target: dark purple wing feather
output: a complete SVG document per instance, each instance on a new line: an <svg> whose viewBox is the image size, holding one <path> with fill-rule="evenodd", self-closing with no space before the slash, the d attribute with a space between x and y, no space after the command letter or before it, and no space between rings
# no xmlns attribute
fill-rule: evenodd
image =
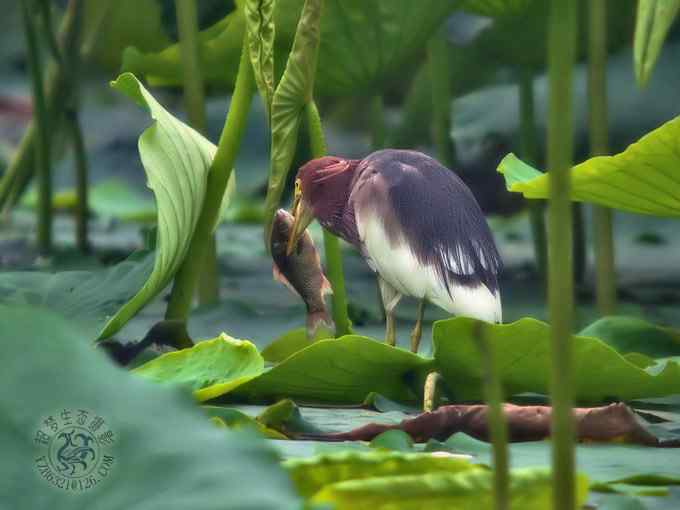
<svg viewBox="0 0 680 510"><path fill-rule="evenodd" d="M502 264L493 238L484 216L476 200L469 189L455 173L423 153L413 151L386 149L371 154L360 163L353 187L349 210L354 218L354 209L372 206L381 217L391 241L403 236L420 262L434 268L447 287L452 283L460 285L476 286L482 283L492 292L498 290L497 276Z"/></svg>

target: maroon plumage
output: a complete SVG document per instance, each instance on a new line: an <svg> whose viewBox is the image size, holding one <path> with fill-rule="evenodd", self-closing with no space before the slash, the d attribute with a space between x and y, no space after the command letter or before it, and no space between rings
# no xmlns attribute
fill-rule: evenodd
<svg viewBox="0 0 680 510"><path fill-rule="evenodd" d="M452 285L475 288L483 284L493 296L498 292L497 276L501 268L501 261L492 236L483 214L471 192L455 173L425 154L414 151L387 149L372 153L362 160L350 160L334 157L326 157L311 161L299 169L298 175L303 198L311 208L314 216L325 228L357 247L375 270L371 254L362 240L357 218L372 215L379 218L391 245L396 246L403 238L419 263L434 270L450 295Z"/></svg>

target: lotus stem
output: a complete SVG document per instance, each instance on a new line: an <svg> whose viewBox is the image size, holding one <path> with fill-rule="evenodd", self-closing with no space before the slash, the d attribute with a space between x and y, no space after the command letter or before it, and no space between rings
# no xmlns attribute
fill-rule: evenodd
<svg viewBox="0 0 680 510"><path fill-rule="evenodd" d="M371 144L373 151L385 148L385 141L386 137L385 132L384 105L382 94L376 94L371 97L370 102L369 117L371 140Z"/></svg>
<svg viewBox="0 0 680 510"><path fill-rule="evenodd" d="M485 398L487 405L489 433L493 454L494 482L494 510L507 510L509 506L509 463L508 440L508 430L503 407L503 390L497 370L495 355L486 335L486 330L489 326L485 322L478 321L474 327L475 339L483 365L483 386Z"/></svg>
<svg viewBox="0 0 680 510"><path fill-rule="evenodd" d="M37 138L37 122L34 118L27 128L11 161L6 171L0 180L0 210L5 210L18 202L33 174L35 153L35 146ZM67 53L72 54L72 51L63 51L64 57L61 63L51 62L47 67L45 87L45 102L50 124L54 127L60 120L67 103L66 99L69 92L69 82L66 67ZM60 25L59 40L63 48L72 48L77 46L73 43L79 39L75 24L77 11L81 6L82 0L70 0Z"/></svg>
<svg viewBox="0 0 680 510"><path fill-rule="evenodd" d="M89 214L88 199L88 166L85 146L77 110L74 109L67 113L67 120L70 126L73 142L75 159L76 191L76 206L75 210L76 232L76 244L79 250L83 253L88 253L90 249L88 227Z"/></svg>
<svg viewBox="0 0 680 510"><path fill-rule="evenodd" d="M195 0L175 0L177 17L181 60L183 75L184 101L189 123L196 130L204 134L206 133L206 124L204 86L200 61L198 34L197 9ZM198 285L198 300L201 305L213 304L219 301L219 286L216 239L214 233L208 243Z"/></svg>
<svg viewBox="0 0 680 510"><path fill-rule="evenodd" d="M590 149L593 156L608 154L607 80L606 75L607 62L606 0L590 0L589 5L589 48L588 71L589 116ZM603 315L615 314L616 309L616 290L615 255L613 237L613 221L611 209L600 206L594 206L593 213L595 241L596 299L598 311Z"/></svg>
<svg viewBox="0 0 680 510"><path fill-rule="evenodd" d="M570 195L570 176L573 146L573 122L571 105L572 91L572 74L576 51L577 23L577 3L572 0L552 0L548 23L548 76L549 80L548 147L549 188L548 233L549 253L548 282L549 313L551 324L551 398L553 407L551 427L552 432L553 508L560 510L574 510L576 505L575 494L574 426L572 418L573 388L571 334L573 311L572 219Z"/></svg>
<svg viewBox="0 0 680 510"><path fill-rule="evenodd" d="M533 165L538 164L538 152L536 138L536 127L534 98L533 73L530 67L522 66L519 71L520 132L520 151L524 160ZM537 272L540 278L545 282L547 263L547 247L545 217L545 201L539 200L530 200L528 204Z"/></svg>
<svg viewBox="0 0 680 510"><path fill-rule="evenodd" d="M336 330L336 336L340 337L351 333L351 324L349 320L347 308L347 301L340 244L338 239L324 228L325 269L333 291L332 300L332 309ZM321 157L326 154L325 139L318 110L313 99L305 107L310 145L313 158Z"/></svg>
<svg viewBox="0 0 680 510"><path fill-rule="evenodd" d="M423 399L423 412L431 412L435 410L439 407L441 398L441 391L442 377L440 373L436 372L430 372L425 379Z"/></svg>
<svg viewBox="0 0 680 510"><path fill-rule="evenodd" d="M248 113L250 109L255 89L253 72L248 53L247 40L244 38L236 83L228 114L208 176L207 191L202 210L187 254L175 278L166 314L166 319L187 320L191 308L192 300L204 262L205 254L210 247L210 240L213 234L213 228L217 221L226 188L245 130Z"/></svg>
<svg viewBox="0 0 680 510"><path fill-rule="evenodd" d="M50 134L49 120L45 98L43 80L43 73L39 45L32 8L28 0L22 0L22 16L26 38L28 63L31 79L35 124L36 124L34 149L35 153L34 160L37 173L39 177L38 188L38 212L37 241L39 252L43 255L49 255L52 250L52 190L50 152Z"/></svg>
<svg viewBox="0 0 680 510"><path fill-rule="evenodd" d="M451 106L452 102L451 91L451 70L449 62L448 45L444 31L440 29L433 35L428 44L428 57L431 87L433 135L438 159L444 165L451 169L455 161L453 144L450 137L451 127Z"/></svg>

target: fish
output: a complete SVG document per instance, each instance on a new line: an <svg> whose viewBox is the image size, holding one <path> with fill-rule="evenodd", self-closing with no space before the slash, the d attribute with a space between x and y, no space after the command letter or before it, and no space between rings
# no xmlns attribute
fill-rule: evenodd
<svg viewBox="0 0 680 510"><path fill-rule="evenodd" d="M302 299L307 309L306 326L308 339L313 340L321 327L333 333L335 328L325 303L324 297L332 292L331 286L323 272L318 252L308 231L304 232L290 256L286 254L287 244L292 231L294 217L284 209L279 209L275 215L272 229L271 244L271 252L273 260L273 277Z"/></svg>

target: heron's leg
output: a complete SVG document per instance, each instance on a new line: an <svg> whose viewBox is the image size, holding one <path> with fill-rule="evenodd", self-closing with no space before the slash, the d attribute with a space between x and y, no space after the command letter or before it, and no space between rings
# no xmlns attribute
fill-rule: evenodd
<svg viewBox="0 0 680 510"><path fill-rule="evenodd" d="M422 334L422 324L426 302L426 298L422 298L418 305L416 322L411 334L411 351L417 354Z"/></svg>
<svg viewBox="0 0 680 510"><path fill-rule="evenodd" d="M396 343L396 335L394 317L394 310L396 306L401 298L401 294L389 284L379 277L378 280L385 312L386 320L386 331L385 342L390 345L394 346Z"/></svg>

